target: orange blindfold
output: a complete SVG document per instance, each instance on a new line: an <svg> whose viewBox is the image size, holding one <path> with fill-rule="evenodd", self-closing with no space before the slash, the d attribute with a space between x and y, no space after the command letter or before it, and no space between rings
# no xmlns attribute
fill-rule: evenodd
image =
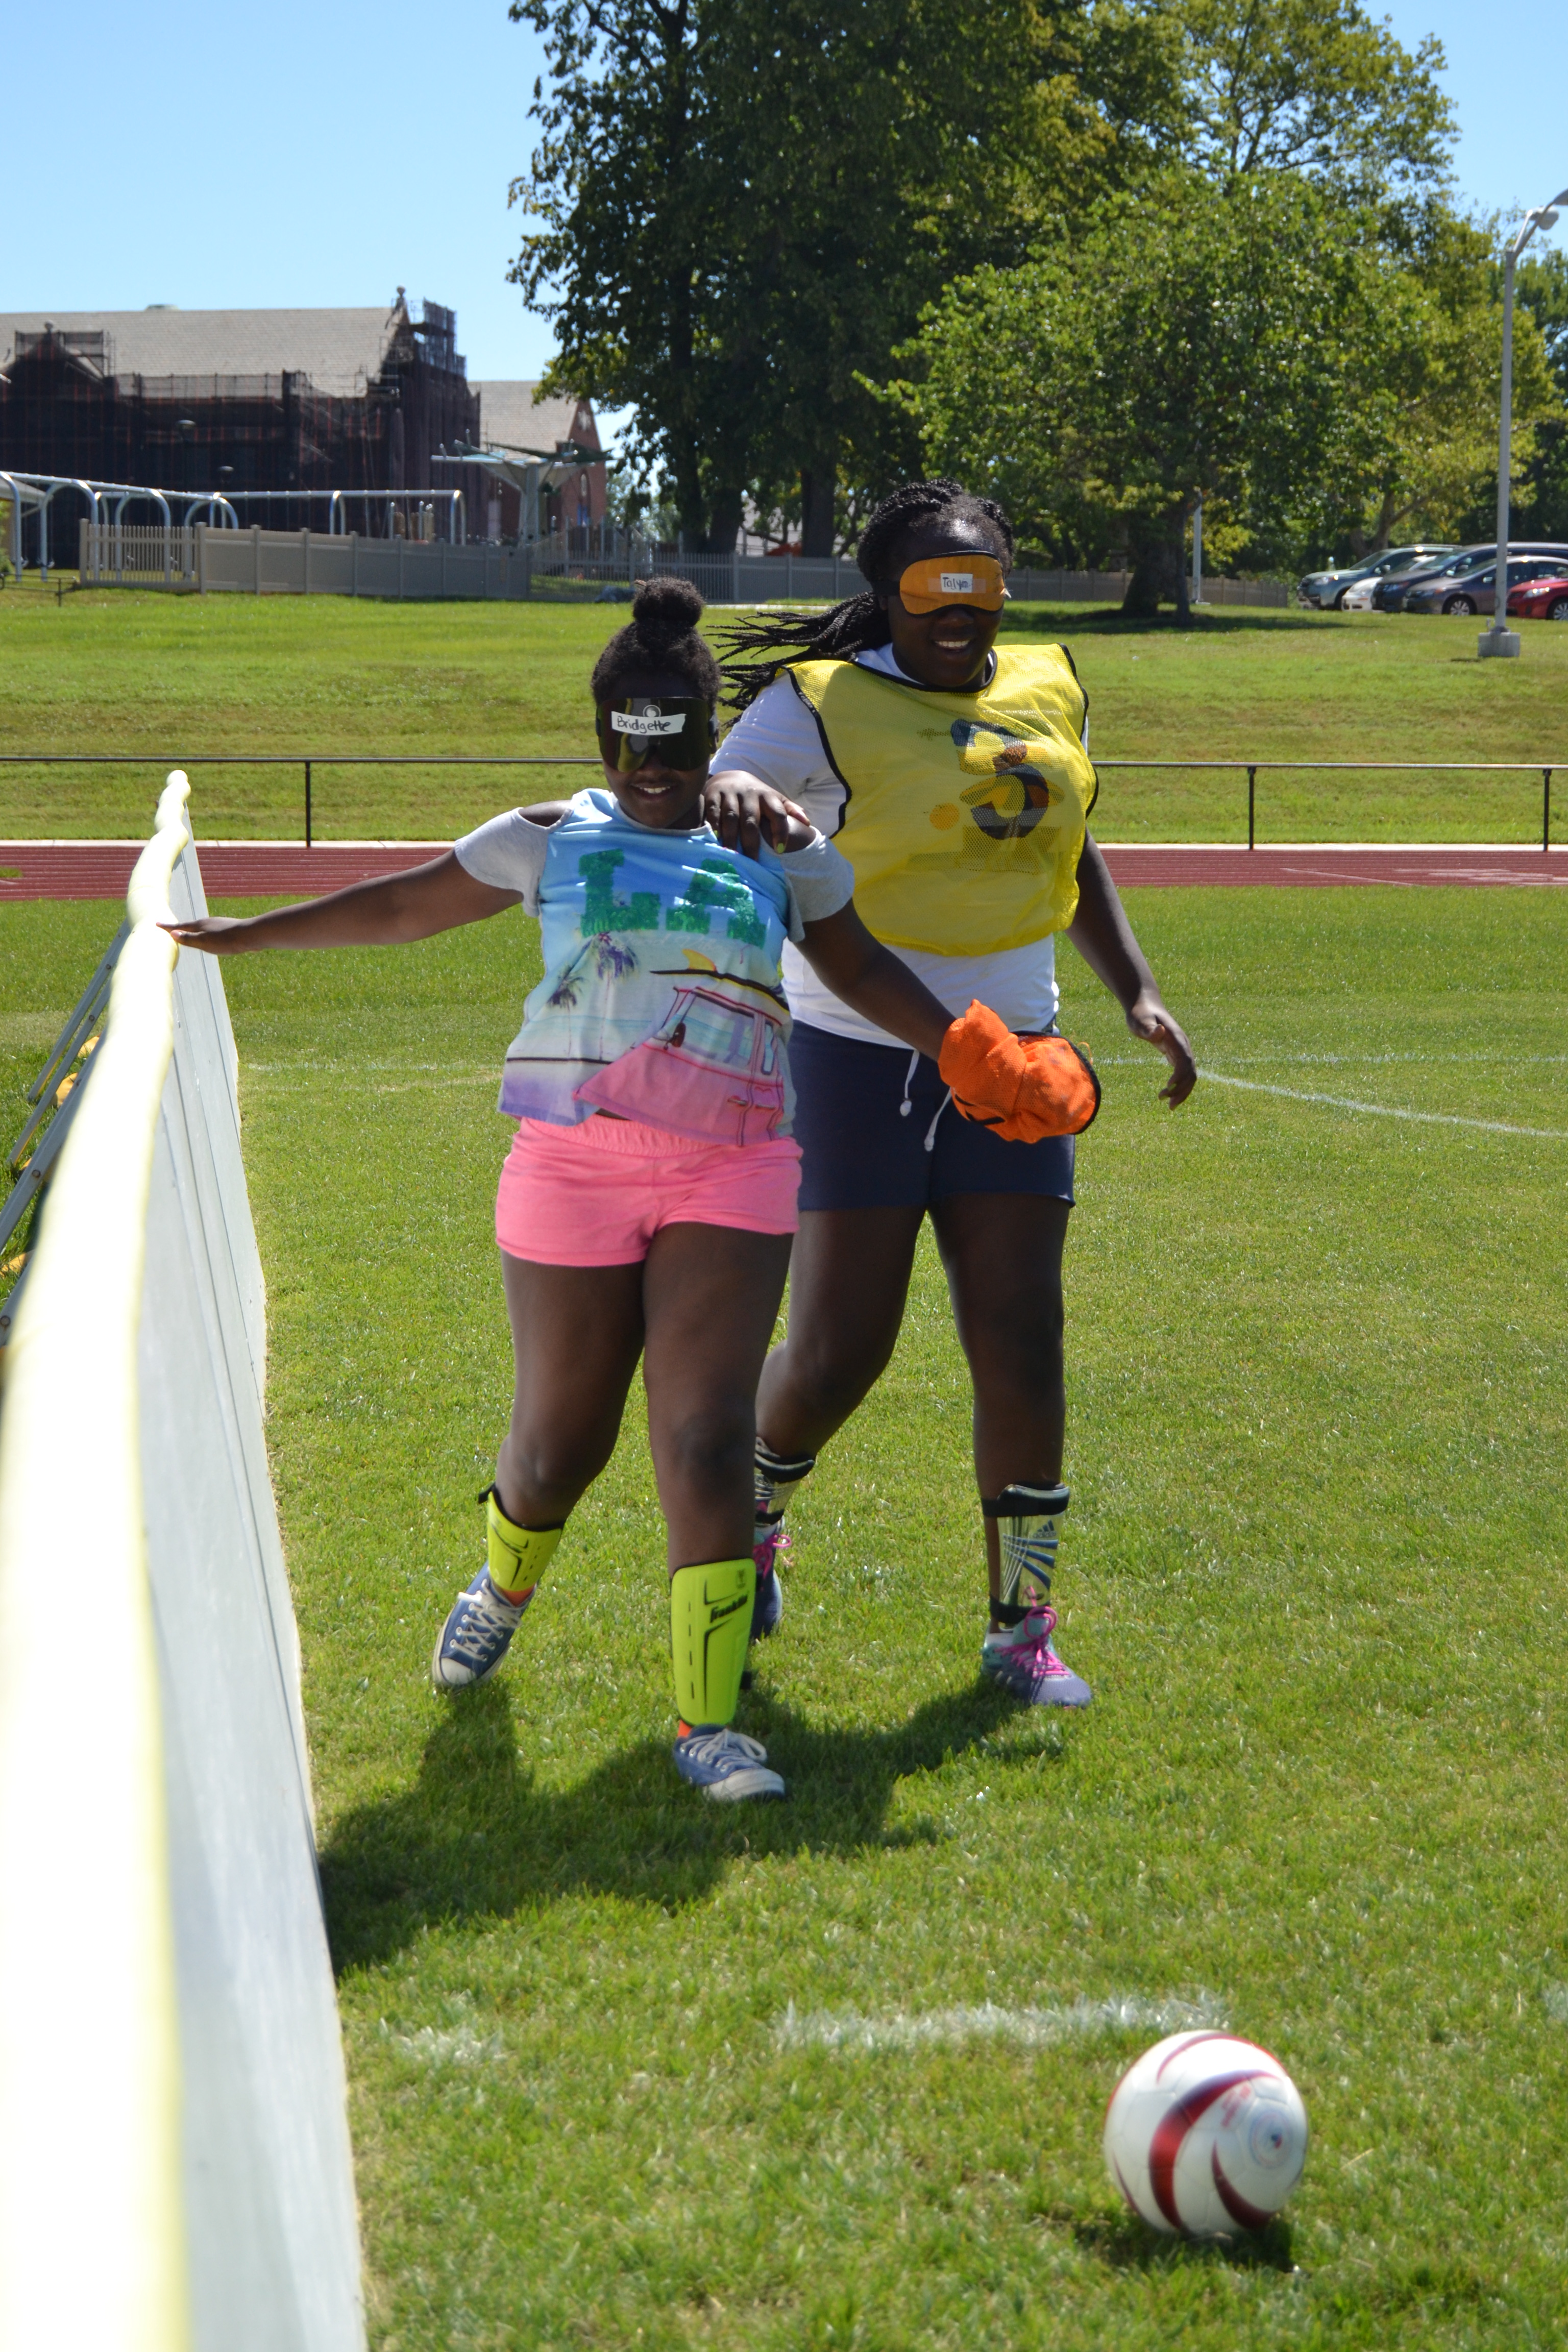
<svg viewBox="0 0 1568 2352"><path fill-rule="evenodd" d="M969 604L988 612L998 612L1008 596L1000 562L990 556L925 560L908 565L897 582L897 590L907 610L915 614L927 614L954 604Z"/></svg>

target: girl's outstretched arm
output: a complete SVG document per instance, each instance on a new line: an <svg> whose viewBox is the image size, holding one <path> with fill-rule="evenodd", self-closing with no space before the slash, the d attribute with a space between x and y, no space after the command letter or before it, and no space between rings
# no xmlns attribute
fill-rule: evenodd
<svg viewBox="0 0 1568 2352"><path fill-rule="evenodd" d="M1080 899L1068 935L1090 968L1121 1003L1131 1034L1153 1045L1166 1059L1172 1074L1160 1092L1173 1109L1187 1098L1196 1084L1197 1071L1189 1040L1170 1013L1130 925L1103 856L1092 835L1087 834L1078 869Z"/></svg>
<svg viewBox="0 0 1568 2352"><path fill-rule="evenodd" d="M300 949L407 943L494 915L519 904L519 894L483 883L468 873L451 850L426 864L405 872L352 885L322 897L247 919L215 917L162 926L182 945L221 956L268 949Z"/></svg>
<svg viewBox="0 0 1568 2352"><path fill-rule="evenodd" d="M868 932L852 902L824 919L805 923L802 952L820 978L841 1000L878 1026L935 1060L953 1017L902 961Z"/></svg>

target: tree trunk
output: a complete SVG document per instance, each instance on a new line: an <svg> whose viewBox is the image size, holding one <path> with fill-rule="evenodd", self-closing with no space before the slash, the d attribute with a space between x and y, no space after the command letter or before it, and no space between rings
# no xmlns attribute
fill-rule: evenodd
<svg viewBox="0 0 1568 2352"><path fill-rule="evenodd" d="M708 529L700 544L701 552L721 555L732 555L743 518L743 492L738 488L715 490L710 502Z"/></svg>
<svg viewBox="0 0 1568 2352"><path fill-rule="evenodd" d="M1185 504L1132 528L1133 569L1121 609L1124 617L1145 619L1156 617L1162 601L1175 603L1180 622L1190 618L1189 585L1185 562Z"/></svg>
<svg viewBox="0 0 1568 2352"><path fill-rule="evenodd" d="M707 517L696 444L691 435L682 435L672 446L670 457L680 551L696 552L703 544L706 535Z"/></svg>
<svg viewBox="0 0 1568 2352"><path fill-rule="evenodd" d="M837 467L816 467L801 468L802 514L802 552L805 557L830 558L834 552L835 495L837 485Z"/></svg>

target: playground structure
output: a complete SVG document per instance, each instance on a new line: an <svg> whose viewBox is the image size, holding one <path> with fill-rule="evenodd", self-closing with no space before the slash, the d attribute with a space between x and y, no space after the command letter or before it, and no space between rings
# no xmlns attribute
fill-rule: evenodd
<svg viewBox="0 0 1568 2352"><path fill-rule="evenodd" d="M462 488L334 489L273 491L194 491L0 469L0 497L8 506L6 561L16 578L27 568L24 525L30 517L36 525L36 568L46 581L51 570L50 510L60 492L74 492L86 503L79 569L95 583L122 578L126 570L160 574L166 585L195 578L196 530L203 525L237 531L242 528L240 507L304 508L307 526L312 508L325 511L327 536L348 537L351 514L358 514L364 537L467 544L467 502ZM125 523L126 509L139 504L157 509L158 523ZM155 542L157 562L146 561ZM126 563L128 545L137 560Z"/></svg>
<svg viewBox="0 0 1568 2352"><path fill-rule="evenodd" d="M237 528L237 517L225 498L216 493L168 493L153 487L0 469L0 493L8 506L6 560L13 573L19 578L25 568L24 525L29 516L36 521L37 542L37 567L46 580L50 571L49 535L50 508L62 491L77 492L88 503L89 526L95 530L122 529L125 508L138 501L157 507L165 537L174 530L172 499L183 497L186 509L180 527L188 530L204 511Z"/></svg>

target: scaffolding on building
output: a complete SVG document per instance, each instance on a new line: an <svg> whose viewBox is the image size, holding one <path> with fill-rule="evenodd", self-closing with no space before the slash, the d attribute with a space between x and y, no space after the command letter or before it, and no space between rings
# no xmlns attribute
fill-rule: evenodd
<svg viewBox="0 0 1568 2352"><path fill-rule="evenodd" d="M0 386L0 469L17 482L47 484L47 499L20 498L9 536L23 527L28 560L48 569L48 541L73 543L79 520L98 530L103 518L86 490L94 486L172 500L317 498L326 502L330 530L345 530L342 503L362 499L360 528L369 536L409 536L418 501L436 505L449 531L464 528L449 492L426 489L434 450L479 433L479 404L457 348L454 313L426 301L422 320L410 319L401 291L382 333L345 349L334 373L331 350L310 365L270 373L153 373L118 365L112 326L16 323ZM216 313L208 346L218 362L245 352L245 338L218 332L231 315ZM165 341L130 345L138 356L173 356L179 347ZM321 314L353 325L360 313ZM155 494L133 486L163 484Z"/></svg>

